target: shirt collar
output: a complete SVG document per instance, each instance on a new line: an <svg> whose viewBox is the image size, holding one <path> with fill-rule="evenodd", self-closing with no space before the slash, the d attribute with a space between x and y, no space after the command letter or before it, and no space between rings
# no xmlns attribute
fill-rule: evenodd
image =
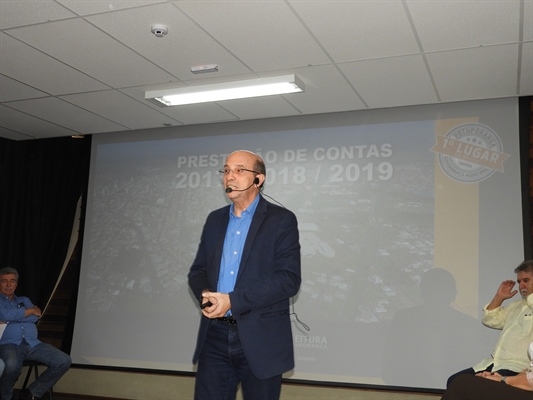
<svg viewBox="0 0 533 400"><path fill-rule="evenodd" d="M247 217L254 214L258 204L260 195L257 195L256 197L250 205L241 213L241 217ZM234 213L234 203L232 203L230 207L230 216L238 218Z"/></svg>

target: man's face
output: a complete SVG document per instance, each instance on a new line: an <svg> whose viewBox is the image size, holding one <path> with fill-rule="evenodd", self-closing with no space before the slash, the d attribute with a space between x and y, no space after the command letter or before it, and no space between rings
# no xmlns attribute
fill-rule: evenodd
<svg viewBox="0 0 533 400"><path fill-rule="evenodd" d="M229 174L223 176L223 184L225 188L230 187L236 191L229 193L228 196L231 199L241 197L247 197L251 196L254 197L257 191L250 187L253 183L256 176L257 175L252 172L242 170L242 169L253 170L255 161L255 157L247 152L238 152L229 156L223 168L231 170Z"/></svg>
<svg viewBox="0 0 533 400"><path fill-rule="evenodd" d="M523 298L525 298L531 294L533 294L533 274L529 272L522 271L517 274L517 282L519 285L519 291Z"/></svg>
<svg viewBox="0 0 533 400"><path fill-rule="evenodd" d="M0 293L6 296L11 299L14 295L18 283L15 274L8 274L0 276Z"/></svg>

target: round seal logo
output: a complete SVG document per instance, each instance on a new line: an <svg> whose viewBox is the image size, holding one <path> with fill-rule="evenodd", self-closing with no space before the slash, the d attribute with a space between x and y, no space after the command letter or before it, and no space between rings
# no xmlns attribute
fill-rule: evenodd
<svg viewBox="0 0 533 400"><path fill-rule="evenodd" d="M438 161L441 168L449 177L457 181L465 183L472 183L479 182L489 177L497 170L503 172L503 162L509 155L502 152L503 148L500 138L490 127L477 123L467 123L456 126L444 135L436 135L437 143L431 150L438 153Z"/></svg>

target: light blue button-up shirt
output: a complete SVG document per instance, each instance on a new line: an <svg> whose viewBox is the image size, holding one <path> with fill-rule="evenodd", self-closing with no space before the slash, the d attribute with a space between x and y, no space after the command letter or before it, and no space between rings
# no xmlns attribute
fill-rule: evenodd
<svg viewBox="0 0 533 400"><path fill-rule="evenodd" d="M230 205L230 218L225 237L222 257L217 288L218 292L227 294L233 291L238 273L244 246L251 222L259 201L259 196L257 196L247 209L243 211L240 217L234 215L234 205Z"/></svg>
<svg viewBox="0 0 533 400"><path fill-rule="evenodd" d="M19 345L24 339L32 347L40 343L38 339L38 332L35 324L39 319L36 315L31 315L24 317L26 308L30 308L34 307L33 303L25 296L19 296L14 295L12 301L6 296L0 294L0 321L8 323L7 324L0 340L0 344L14 344Z"/></svg>

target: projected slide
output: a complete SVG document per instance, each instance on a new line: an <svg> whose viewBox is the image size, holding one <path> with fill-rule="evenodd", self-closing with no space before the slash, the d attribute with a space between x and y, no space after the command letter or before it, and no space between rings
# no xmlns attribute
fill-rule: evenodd
<svg viewBox="0 0 533 400"><path fill-rule="evenodd" d="M498 335L480 324L479 311L491 298L502 279L513 279L512 270L523 258L517 121L513 121L514 102L500 101L421 108L400 110L373 114L362 123L358 113L343 114L341 123L333 114L314 124L302 118L303 123L284 126L283 121L258 121L253 130L236 133L227 125L194 128L192 137L167 135L117 136L117 140L95 136L83 251L81 281L72 354L75 363L194 372L191 360L201 313L188 287L186 278L207 213L228 203L218 171L231 151L245 148L261 155L267 167L264 197L293 211L298 218L302 260L302 286L292 305L296 368L286 376L295 379L414 387L443 388L449 374L468 367L489 355ZM487 234L487 227L502 234Z"/></svg>

